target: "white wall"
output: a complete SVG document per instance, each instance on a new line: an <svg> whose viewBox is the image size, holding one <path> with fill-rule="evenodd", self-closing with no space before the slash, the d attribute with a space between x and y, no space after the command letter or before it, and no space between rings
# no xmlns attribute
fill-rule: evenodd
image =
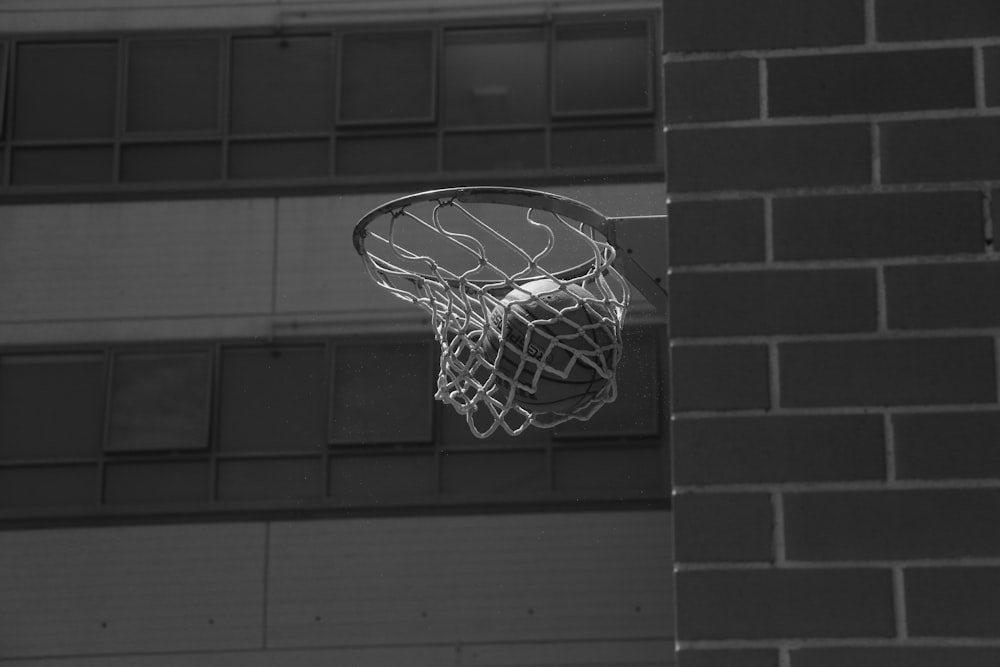
<svg viewBox="0 0 1000 667"><path fill-rule="evenodd" d="M422 326L424 312L379 290L368 277L350 239L358 218L394 195L368 194L340 196L0 206L0 344L131 341L288 335ZM662 184L642 183L553 189L586 202L609 215L662 215L666 201Z"/></svg>
<svg viewBox="0 0 1000 667"><path fill-rule="evenodd" d="M659 511L327 520L288 522L116 527L0 532L0 664L63 667L201 665L331 665L411 667L450 665L672 665L672 558L669 512Z"/></svg>
<svg viewBox="0 0 1000 667"><path fill-rule="evenodd" d="M438 19L459 16L543 15L547 12L622 10L630 8L658 9L658 0L474 0L213 0L209 3L205 0L4 0L0 5L0 30L6 33L33 32L187 29L249 27L293 27L311 24Z"/></svg>

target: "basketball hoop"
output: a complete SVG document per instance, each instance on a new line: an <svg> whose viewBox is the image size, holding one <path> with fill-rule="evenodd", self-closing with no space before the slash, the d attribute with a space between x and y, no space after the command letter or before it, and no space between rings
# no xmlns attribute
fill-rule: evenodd
<svg viewBox="0 0 1000 667"><path fill-rule="evenodd" d="M621 332L630 297L628 284L613 265L616 255L611 221L596 210L572 199L538 191L500 187L478 186L443 189L409 195L385 203L365 215L354 228L353 242L373 280L394 296L423 308L429 315L441 352L436 397L465 417L472 433L483 439L500 428L514 436L531 426L549 428L570 420L586 420L618 395L614 377L622 351Z"/></svg>

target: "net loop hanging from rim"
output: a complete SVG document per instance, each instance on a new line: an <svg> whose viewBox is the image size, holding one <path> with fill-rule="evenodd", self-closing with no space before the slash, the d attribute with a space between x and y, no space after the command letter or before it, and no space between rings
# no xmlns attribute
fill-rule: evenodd
<svg viewBox="0 0 1000 667"><path fill-rule="evenodd" d="M433 191L400 198L374 209L355 228L354 242L373 281L393 295L427 311L440 349L440 367L435 398L454 407L477 437L485 438L499 429L517 436L530 426L549 428L571 420L586 420L617 395L615 373L622 350L621 329L629 301L629 286L614 267L615 249L606 239L605 218L577 201L545 193L511 188L477 187ZM593 378L588 387L599 387L573 405L551 409L531 403L541 384L556 382L578 384L580 375ZM522 286L546 279L554 282L550 288L536 294ZM559 308L547 300L558 291ZM487 223L485 211L499 219Z"/></svg>

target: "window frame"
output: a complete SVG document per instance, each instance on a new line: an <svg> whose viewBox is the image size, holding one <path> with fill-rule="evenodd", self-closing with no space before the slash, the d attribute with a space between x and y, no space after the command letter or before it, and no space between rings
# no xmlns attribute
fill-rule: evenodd
<svg viewBox="0 0 1000 667"><path fill-rule="evenodd" d="M195 453L208 450L213 445L210 441L213 399L214 371L215 367L214 350L208 346L181 346L157 348L111 348L106 356L106 377L104 427L104 435L102 439L102 451L108 455L152 453L160 452L167 453ZM152 447L133 449L114 446L112 441L114 421L115 393L116 372L119 358L132 355L149 358L154 357L168 358L173 355L204 355L207 368L203 380L202 390L205 394L202 398L204 413L204 418L199 428L200 444L188 446L172 447Z"/></svg>
<svg viewBox="0 0 1000 667"><path fill-rule="evenodd" d="M104 390L100 411L104 439L110 427L111 357L118 352L158 353L177 350L208 349L211 355L209 445L205 450L109 451L101 447L91 455L42 459L22 456L0 459L0 471L74 469L85 475L95 474L94 502L64 506L0 507L0 527L19 524L37 526L51 521L116 522L163 516L209 520L221 516L268 516L290 512L337 516L359 511L390 513L421 511L453 511L514 506L547 512L557 508L590 509L611 503L666 507L670 502L668 411L662 406L660 435L592 434L588 437L556 438L552 429L535 429L519 438L501 436L481 441L465 429L464 419L438 400L429 407L434 438L428 442L384 441L346 444L326 442L315 450L230 451L221 449L222 357L226 349L268 349L270 345L259 341L217 340L176 343L23 346L0 349L0 357L29 354L56 357L74 354L102 357ZM557 489L559 456L591 451L587 460L625 450L662 461L659 472L660 487L652 493L647 487ZM220 481L227 464L241 461L278 464L283 461L302 463L321 476L309 488L320 488L319 496L226 500L221 494ZM201 483L203 473L208 475L208 497L202 501L181 500L187 495L165 491L165 499L138 494L129 502L116 502L129 488L109 479L108 470L130 464L155 466L159 463L170 466L180 464ZM542 489L529 485L483 494L449 478L448 457L452 463L476 454L488 454L515 472L524 457L546 462ZM338 344L366 344L375 341L426 344L431 362L428 383L435 382L437 345L428 333L375 336L357 335L292 338L280 343L293 347L324 345L326 423L332 414L332 348ZM338 459L374 472L362 487L336 489ZM666 326L658 322L637 322L634 326L649 327L659 347L661 378L666 376ZM446 442L442 436L443 417L446 413L451 419L452 436ZM371 496L371 488L381 489L385 497ZM421 479L409 480L416 470Z"/></svg>
<svg viewBox="0 0 1000 667"><path fill-rule="evenodd" d="M409 27L403 26L388 27L372 26L334 30L335 49L337 54L334 85L335 95L333 120L336 128L387 129L424 125L430 126L440 122L440 107L442 28L438 25L415 24ZM409 118L391 119L381 118L352 120L343 116L343 108L345 96L343 86L345 82L344 74L345 60L345 36L353 36L412 33L425 32L429 37L430 52L429 75L430 81L429 108L427 116L416 116Z"/></svg>
<svg viewBox="0 0 1000 667"><path fill-rule="evenodd" d="M404 23L323 25L283 29L282 34L289 36L327 35L332 41L331 52L336 72L342 67L343 35L358 32L386 33L426 30L432 34L434 95L434 121L405 121L374 125L368 122L337 122L341 99L334 90L334 113L329 132L291 133L239 136L229 131L232 41L244 37L274 37L273 31L253 28L39 34L7 36L9 71L7 86L12 92L16 84L16 64L18 47L25 43L116 41L118 45L118 79L115 136L107 141L54 142L59 146L107 146L111 153L110 179L96 183L69 183L18 184L19 176L14 173L15 152L36 144L14 138L12 126L0 140L0 203L22 203L89 200L130 200L147 197L242 196L344 192L365 188L420 189L439 187L442 182L472 182L486 178L510 185L536 186L544 182L566 183L589 177L651 181L662 180L663 141L653 140L650 162L623 164L580 164L557 166L551 162L551 137L554 129L595 122L595 117L551 117L539 126L545 133L545 166L521 168L507 167L446 170L444 160L445 135L457 131L444 123L444 34L451 29L542 27L547 35L547 53L551 52L555 26L565 23L593 22L596 15L576 12L543 17L537 15L408 21ZM200 39L217 39L221 45L219 96L220 133L177 133L176 137L126 132L128 44L143 39ZM329 161L323 176L268 176L238 180L230 175L230 144L245 139L276 139L315 138L327 142ZM221 146L219 177L173 178L129 181L123 171L123 155L130 146L153 147L201 141ZM427 134L436 140L434 169L377 169L381 156L372 161L376 168L349 173L338 171L338 142L345 139ZM658 139L663 123L658 77L652 76L651 111L596 118L597 125L614 126L642 121ZM659 13L652 9L643 11L622 11L606 19L643 21L653 48L661 39ZM4 113L7 127L12 125L13 93L7 96ZM646 70L655 73L655 53ZM339 89L335 74L331 86ZM552 95L551 80L547 97Z"/></svg>

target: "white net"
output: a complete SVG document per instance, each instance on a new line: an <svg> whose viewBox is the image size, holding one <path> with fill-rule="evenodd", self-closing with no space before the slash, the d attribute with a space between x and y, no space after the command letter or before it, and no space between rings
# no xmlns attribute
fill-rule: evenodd
<svg viewBox="0 0 1000 667"><path fill-rule="evenodd" d="M547 428L571 420L585 420L617 396L615 373L621 353L621 327L629 301L628 285L612 265L616 250L602 237L604 217L582 204L552 195L502 188L464 188L414 195L380 207L364 218L355 231L355 243L373 280L395 296L419 306L428 313L442 353L435 397L464 416L473 434L484 439L499 428L514 436L531 426Z"/></svg>

